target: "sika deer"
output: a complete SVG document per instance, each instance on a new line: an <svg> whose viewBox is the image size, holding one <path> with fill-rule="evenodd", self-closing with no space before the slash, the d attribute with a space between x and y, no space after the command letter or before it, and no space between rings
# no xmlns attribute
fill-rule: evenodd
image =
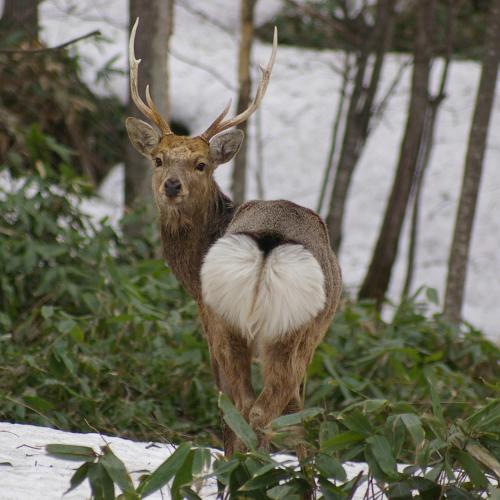
<svg viewBox="0 0 500 500"><path fill-rule="evenodd" d="M130 140L137 150L152 161L154 171L152 185L155 200L160 216L162 246L165 259L180 282L197 302L199 314L208 343L215 380L219 389L228 395L253 428L258 432L277 416L301 410L300 386L315 349L323 337L334 315L341 291L341 277L336 258L331 249L325 224L315 212L288 201L250 201L237 208L220 190L213 178L214 169L231 159L238 151L243 139L243 132L236 130L220 133L248 119L259 105L265 93L277 52L277 34L275 29L272 53L267 68L262 68L262 76L254 100L247 110L232 119L224 120L229 110L229 104L202 135L195 137L176 136L157 111L146 86L146 105L138 94L137 70L140 60L135 60L134 41L138 19L131 32L129 51L131 96L139 109L159 130L136 118L127 118L126 125ZM251 362L257 357L262 366L264 386L257 397L251 382ZM224 439L225 453L230 456L235 448L235 436L226 429Z"/></svg>

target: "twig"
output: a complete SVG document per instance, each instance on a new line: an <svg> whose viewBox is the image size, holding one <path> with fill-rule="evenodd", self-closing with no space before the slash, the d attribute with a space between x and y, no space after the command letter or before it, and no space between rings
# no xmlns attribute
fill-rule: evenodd
<svg viewBox="0 0 500 500"><path fill-rule="evenodd" d="M49 47L33 49L0 49L0 53L9 54L21 54L32 55L54 51L57 51L82 40L88 38L95 36L100 36L101 32L99 30L95 30L86 34L70 40L59 45L53 47Z"/></svg>
<svg viewBox="0 0 500 500"><path fill-rule="evenodd" d="M202 11L192 7L188 4L180 1L177 5L190 13L195 15L213 25L233 38L236 34L236 33L214 17L210 16L206 14Z"/></svg>
<svg viewBox="0 0 500 500"><path fill-rule="evenodd" d="M169 54L179 60L194 67L198 68L205 71L214 77L228 89L235 92L235 87L223 76L215 70L210 66L202 63L197 60L191 59L169 48Z"/></svg>
<svg viewBox="0 0 500 500"><path fill-rule="evenodd" d="M369 130L370 133L375 129L381 120L384 114L389 101L395 90L398 86L407 68L411 65L412 61L410 58L402 63L399 67L398 71L389 88L385 95L383 97L373 113L374 119L372 124Z"/></svg>
<svg viewBox="0 0 500 500"><path fill-rule="evenodd" d="M23 444L18 446L17 445L16 449L20 449L24 447L30 448L31 449L39 451L43 448L40 446L33 446L25 444Z"/></svg>
<svg viewBox="0 0 500 500"><path fill-rule="evenodd" d="M6 430L0 430L0 433L8 433L13 435L18 438L20 437L19 435L13 432Z"/></svg>
<svg viewBox="0 0 500 500"><path fill-rule="evenodd" d="M349 493L348 500L352 500L360 482L363 476L363 471L360 471L354 480L354 482L350 492Z"/></svg>

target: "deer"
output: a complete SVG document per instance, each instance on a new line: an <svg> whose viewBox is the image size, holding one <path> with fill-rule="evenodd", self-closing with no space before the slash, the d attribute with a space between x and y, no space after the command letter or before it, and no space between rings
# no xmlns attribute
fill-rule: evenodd
<svg viewBox="0 0 500 500"><path fill-rule="evenodd" d="M137 151L151 161L153 198L158 212L163 257L177 279L195 301L207 343L216 386L227 396L256 433L262 446L269 446L264 430L276 417L302 410L301 386L312 357L330 325L339 303L342 284L340 268L331 247L325 224L317 213L287 200L252 200L237 206L220 189L213 177L215 169L231 160L237 153L244 138L243 132L233 127L247 120L259 106L266 92L277 53L277 31L275 27L271 55L266 67L260 67L262 74L253 100L247 109L231 119L227 119L231 101L202 134L193 137L174 134L155 106L147 84L145 91L146 103L140 97L138 87L138 68L140 60L135 57L134 44L139 17L130 33L129 46L130 95L138 109L150 123L134 117L126 118L126 127L130 141ZM227 426L223 430L224 451L227 457L242 449L242 444ZM259 361L263 378L263 389L257 395L252 385L251 368L253 360Z"/></svg>

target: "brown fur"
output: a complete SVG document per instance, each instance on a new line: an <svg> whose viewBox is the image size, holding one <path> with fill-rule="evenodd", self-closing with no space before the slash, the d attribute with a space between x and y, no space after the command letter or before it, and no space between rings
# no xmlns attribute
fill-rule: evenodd
<svg viewBox="0 0 500 500"><path fill-rule="evenodd" d="M208 343L215 380L218 388L230 397L237 408L261 437L261 443L266 444L262 429L279 415L301 410L300 386L315 349L323 337L332 319L340 297L341 285L340 271L335 257L330 248L326 227L318 215L310 210L287 201L252 201L244 204L236 210L231 200L222 193L213 179L213 173L217 165L216 157L225 162L236 153L242 138L235 131L217 136L208 144L202 139L168 135L158 139L156 146L150 147L152 130L144 130L144 123L126 122L132 141L141 152L153 160L153 166L159 157L162 165L154 168L152 187L160 218L162 248L166 261L181 283L197 302L199 314ZM256 236L271 233L287 241L299 243L311 252L321 266L325 279L326 305L314 319L293 333L268 342L260 347L258 355L263 371L264 388L256 397L251 381L251 364L255 354L253 345L236 328L229 325L202 301L200 271L204 257L212 244L225 233L242 233ZM230 455L241 446L229 430L224 430L224 446L226 454ZM181 182L179 196L173 199L165 194L165 181L174 178ZM207 164L203 172L195 170L200 161Z"/></svg>

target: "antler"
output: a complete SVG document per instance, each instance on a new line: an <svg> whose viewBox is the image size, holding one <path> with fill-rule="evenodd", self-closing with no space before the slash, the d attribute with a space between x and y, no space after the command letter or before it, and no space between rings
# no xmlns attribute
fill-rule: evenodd
<svg viewBox="0 0 500 500"><path fill-rule="evenodd" d="M173 134L168 124L161 116L157 110L151 97L148 84L146 87L146 96L147 106L140 97L138 90L138 69L141 59L136 59L134 47L135 37L139 21L139 16L137 18L131 32L129 43L129 60L130 82L130 88L132 100L136 104L137 108L159 128L163 135Z"/></svg>
<svg viewBox="0 0 500 500"><path fill-rule="evenodd" d="M262 73L261 79L254 99L247 109L231 119L223 121L229 110L232 101L229 101L224 110L217 117L207 129L200 137L207 142L215 135L227 129L237 125L247 120L256 110L265 94L269 82L277 51L277 29L275 26L274 30L272 51L270 58L266 67L259 66Z"/></svg>

